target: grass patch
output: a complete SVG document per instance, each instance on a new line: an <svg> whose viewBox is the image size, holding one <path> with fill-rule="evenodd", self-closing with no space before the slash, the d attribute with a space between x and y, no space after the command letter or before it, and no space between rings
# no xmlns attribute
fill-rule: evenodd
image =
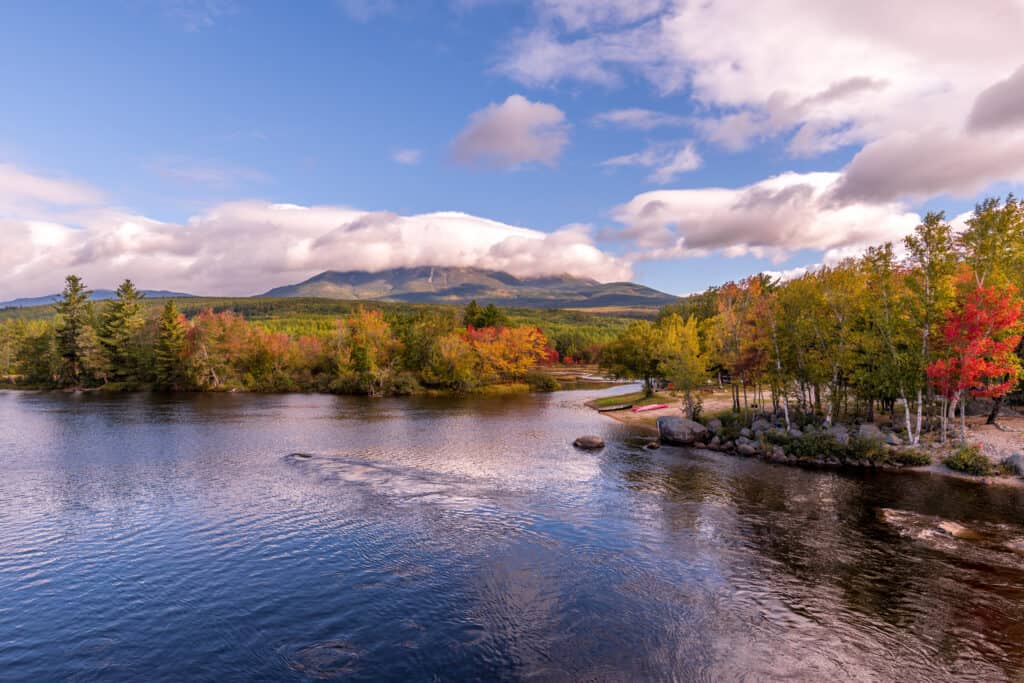
<svg viewBox="0 0 1024 683"><path fill-rule="evenodd" d="M636 406L649 405L661 403L667 403L671 404L673 400L657 394L650 397L645 397L642 391L628 394L611 396L596 399L591 403L596 407L601 408L619 405L630 404Z"/></svg>
<svg viewBox="0 0 1024 683"><path fill-rule="evenodd" d="M901 465L914 467L930 465L932 461L931 457L923 450L914 448L915 449L901 449L892 452L889 459L893 462Z"/></svg>
<svg viewBox="0 0 1024 683"><path fill-rule="evenodd" d="M953 470L975 476L985 476L995 474L997 470L991 461L982 453L978 445L963 444L957 447L955 451L944 460L945 465Z"/></svg>
<svg viewBox="0 0 1024 683"><path fill-rule="evenodd" d="M510 383L508 384L499 384L479 387L468 393L479 395L492 395L496 396L528 393L531 387L525 383Z"/></svg>

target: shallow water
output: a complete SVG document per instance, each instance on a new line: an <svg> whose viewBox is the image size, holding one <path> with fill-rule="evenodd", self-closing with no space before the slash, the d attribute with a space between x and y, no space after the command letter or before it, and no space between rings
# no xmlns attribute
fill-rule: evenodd
<svg viewBox="0 0 1024 683"><path fill-rule="evenodd" d="M1024 493L930 476L805 470L680 449L644 450L636 432L580 407L587 392L471 400L411 399L373 401L323 396L198 395L169 398L0 392L0 680L638 680L1020 680L1024 671ZM929 533L936 517L981 529L980 540ZM610 445L596 454L572 449L571 440L584 432L602 434Z"/></svg>

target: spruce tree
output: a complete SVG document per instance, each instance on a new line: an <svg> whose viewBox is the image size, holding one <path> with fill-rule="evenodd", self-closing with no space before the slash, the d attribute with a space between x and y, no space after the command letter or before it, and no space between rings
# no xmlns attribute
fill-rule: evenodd
<svg viewBox="0 0 1024 683"><path fill-rule="evenodd" d="M164 390L183 389L186 385L186 376L183 357L186 331L182 317L173 300L166 302L158 323L158 329L155 347L155 374L157 387Z"/></svg>
<svg viewBox="0 0 1024 683"><path fill-rule="evenodd" d="M60 358L59 381L60 385L66 387L79 387L84 379L84 361L89 354L89 327L92 315L92 308L89 299L91 293L80 278L70 274L66 279L66 285L61 299L56 305L58 320L56 328L58 354Z"/></svg>
<svg viewBox="0 0 1024 683"><path fill-rule="evenodd" d="M138 380L138 366L135 340L138 332L144 324L142 305L143 296L135 287L131 280L125 280L116 291L116 298L107 302L103 312L100 330L99 341L113 380L121 382L133 382Z"/></svg>

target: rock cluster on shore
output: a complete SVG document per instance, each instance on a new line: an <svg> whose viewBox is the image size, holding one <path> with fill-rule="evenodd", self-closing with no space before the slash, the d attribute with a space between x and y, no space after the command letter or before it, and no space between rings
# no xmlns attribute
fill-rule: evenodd
<svg viewBox="0 0 1024 683"><path fill-rule="evenodd" d="M665 444L701 448L748 457L759 457L770 462L797 464L840 465L892 468L929 465L929 459L918 451L904 447L900 437L869 423L852 428L839 424L828 426L807 425L804 429L792 426L787 430L781 417L764 414L755 417L749 427L726 426L720 419L711 419L705 424L679 416L662 416L656 421L660 439Z"/></svg>

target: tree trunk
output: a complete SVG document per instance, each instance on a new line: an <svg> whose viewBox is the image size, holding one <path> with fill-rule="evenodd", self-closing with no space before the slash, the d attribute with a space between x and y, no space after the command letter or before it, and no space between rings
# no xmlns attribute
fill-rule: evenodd
<svg viewBox="0 0 1024 683"><path fill-rule="evenodd" d="M1001 410L1004 399L1005 397L1001 396L994 399L992 409L989 414L986 421L986 425L996 425L999 414Z"/></svg>

